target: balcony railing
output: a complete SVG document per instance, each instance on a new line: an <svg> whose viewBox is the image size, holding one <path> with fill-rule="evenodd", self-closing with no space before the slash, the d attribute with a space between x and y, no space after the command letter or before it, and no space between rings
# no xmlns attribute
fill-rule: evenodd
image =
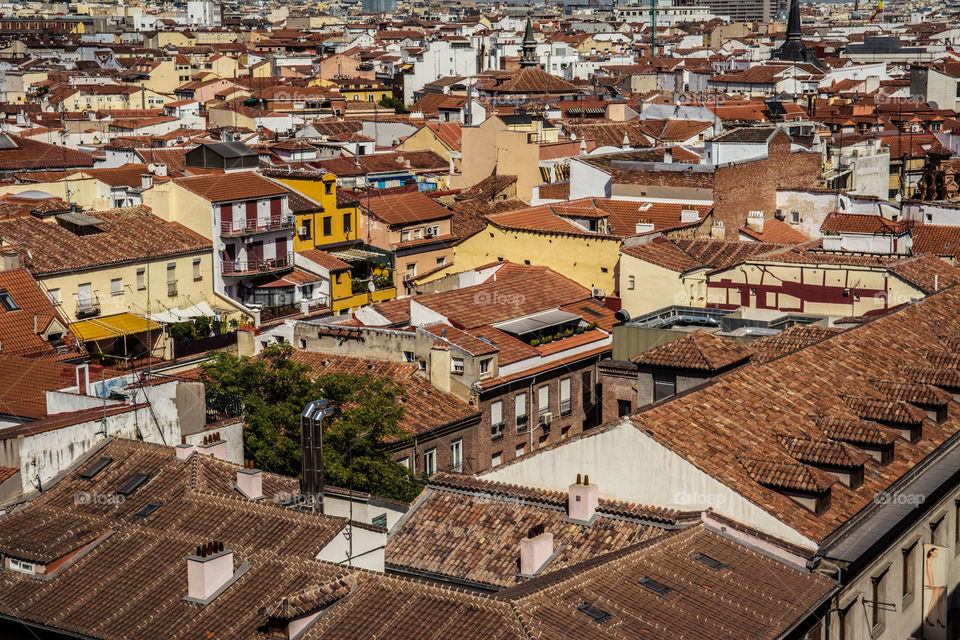
<svg viewBox="0 0 960 640"><path fill-rule="evenodd" d="M90 296L80 296L75 293L76 305L76 314L77 318L84 318L99 315L100 311L100 301L98 293L94 293Z"/></svg>
<svg viewBox="0 0 960 640"><path fill-rule="evenodd" d="M292 268L294 264L293 252L289 252L286 256L271 259L251 260L224 260L222 272L226 276L238 276L260 274L286 270Z"/></svg>
<svg viewBox="0 0 960 640"><path fill-rule="evenodd" d="M230 221L221 223L221 235L226 236L235 236L267 231L280 230L293 227L295 223L295 216L288 214L283 215L275 215L271 216L267 219L243 219Z"/></svg>

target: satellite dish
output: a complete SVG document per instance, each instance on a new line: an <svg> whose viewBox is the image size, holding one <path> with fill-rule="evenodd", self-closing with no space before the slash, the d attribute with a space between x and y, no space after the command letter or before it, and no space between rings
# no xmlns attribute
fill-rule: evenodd
<svg viewBox="0 0 960 640"><path fill-rule="evenodd" d="M0 120L4 120L4 121L8 118L8 114L5 112L0 112Z"/></svg>

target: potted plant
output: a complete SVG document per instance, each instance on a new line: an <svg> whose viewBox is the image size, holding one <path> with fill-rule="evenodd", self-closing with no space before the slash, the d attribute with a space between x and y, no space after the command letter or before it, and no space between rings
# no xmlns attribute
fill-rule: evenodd
<svg viewBox="0 0 960 640"><path fill-rule="evenodd" d="M534 338L529 342L530 346L535 347L539 347L541 343L539 339Z"/></svg>
<svg viewBox="0 0 960 640"><path fill-rule="evenodd" d="M587 329L587 330L591 331L597 328L597 326L598 326L596 322L592 322L588 324Z"/></svg>

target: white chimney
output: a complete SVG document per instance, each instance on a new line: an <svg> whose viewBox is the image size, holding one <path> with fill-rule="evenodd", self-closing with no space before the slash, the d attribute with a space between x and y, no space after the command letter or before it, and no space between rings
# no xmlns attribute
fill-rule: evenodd
<svg viewBox="0 0 960 640"><path fill-rule="evenodd" d="M6 271L14 270L20 268L20 257L18 252L11 250L3 251L2 258L3 270Z"/></svg>
<svg viewBox="0 0 960 640"><path fill-rule="evenodd" d="M202 444L198 448L198 452L202 455L208 455L219 460L227 460L227 444L226 440L222 440L219 433L215 433L204 437Z"/></svg>
<svg viewBox="0 0 960 640"><path fill-rule="evenodd" d="M154 175L158 177L166 177L168 174L168 169L166 163L154 163Z"/></svg>
<svg viewBox="0 0 960 640"><path fill-rule="evenodd" d="M257 469L248 469L242 468L237 470L237 487L249 500L257 500L263 497L262 486L262 472Z"/></svg>
<svg viewBox="0 0 960 640"><path fill-rule="evenodd" d="M649 233L653 232L656 226L651 222L640 221L636 223L636 227L635 227L637 235Z"/></svg>
<svg viewBox="0 0 960 640"><path fill-rule="evenodd" d="M668 164L673 163L672 148L666 147L664 150L663 162Z"/></svg>
<svg viewBox="0 0 960 640"><path fill-rule="evenodd" d="M534 576L539 572L554 553L554 541L552 533L546 532L531 537L527 537L521 540L521 554L520 573L524 576Z"/></svg>
<svg viewBox="0 0 960 640"><path fill-rule="evenodd" d="M698 210L694 209L681 209L681 223L691 223L695 222L699 220L699 214Z"/></svg>
<svg viewBox="0 0 960 640"><path fill-rule="evenodd" d="M146 190L151 188L153 183L153 178L152 174L147 173L141 175L141 185L142 189Z"/></svg>
<svg viewBox="0 0 960 640"><path fill-rule="evenodd" d="M188 579L188 592L187 597L198 601L207 601L233 577L234 570L233 561L233 551L224 550L222 543L213 542L197 548L196 553L187 559Z"/></svg>
<svg viewBox="0 0 960 640"><path fill-rule="evenodd" d="M722 220L714 220L710 232L710 238L718 240L725 240L725 226Z"/></svg>
<svg viewBox="0 0 960 640"><path fill-rule="evenodd" d="M194 452L196 446L189 444L179 444L175 446L176 460L186 461Z"/></svg>
<svg viewBox="0 0 960 640"><path fill-rule="evenodd" d="M749 211L747 219L747 226L758 233L763 233L764 225L764 211Z"/></svg>
<svg viewBox="0 0 960 640"><path fill-rule="evenodd" d="M570 520L585 523L590 522L594 516L599 502L598 491L598 486L589 484L589 476L585 476L582 483L579 473L577 477L577 482L569 486L568 505L568 516Z"/></svg>

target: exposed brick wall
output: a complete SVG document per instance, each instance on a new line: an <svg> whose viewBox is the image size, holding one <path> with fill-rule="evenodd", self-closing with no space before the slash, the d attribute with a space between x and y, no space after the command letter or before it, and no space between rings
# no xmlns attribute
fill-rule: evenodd
<svg viewBox="0 0 960 640"><path fill-rule="evenodd" d="M462 472L470 474L480 471L476 466L475 452L480 434L476 422L471 423L451 431L426 437L420 437L405 442L392 449L392 458L398 462L404 462L419 475L424 469L426 453L432 449L436 449L436 470L445 472L456 471L452 466L452 444L457 440L461 440Z"/></svg>
<svg viewBox="0 0 960 640"><path fill-rule="evenodd" d="M616 419L619 415L618 409L620 400L630 401L631 413L637 411L637 393L635 389L637 382L637 369L626 369L607 367L600 367L600 379L602 387L601 395L602 399L601 422L606 423Z"/></svg>

